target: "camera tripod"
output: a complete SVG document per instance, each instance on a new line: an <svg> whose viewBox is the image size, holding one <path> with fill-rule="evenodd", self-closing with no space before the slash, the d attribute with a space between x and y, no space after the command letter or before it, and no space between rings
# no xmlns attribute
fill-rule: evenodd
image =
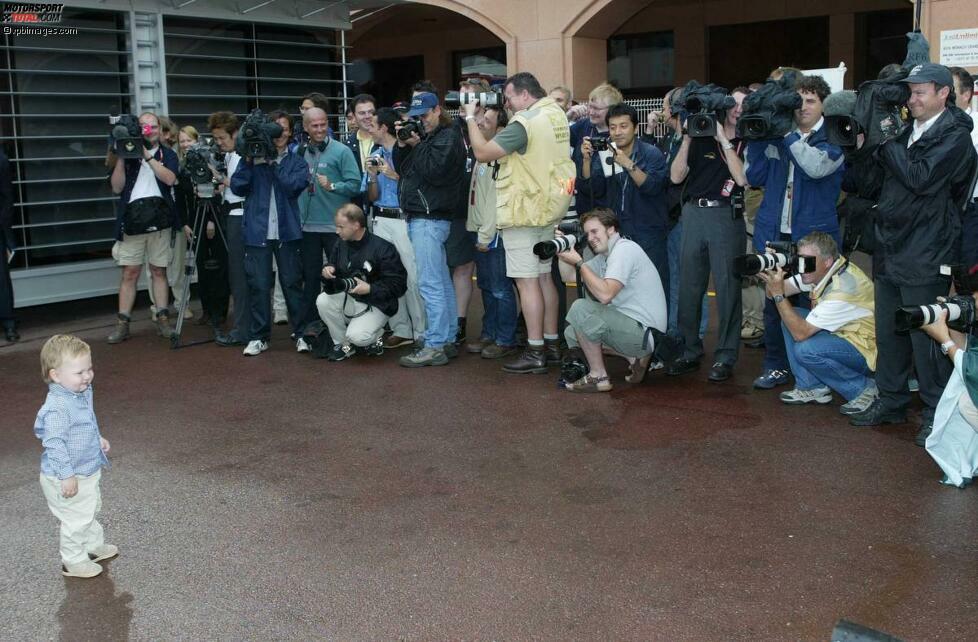
<svg viewBox="0 0 978 642"><path fill-rule="evenodd" d="M227 238L221 220L219 202L219 195L212 193L206 196L202 195L201 185L195 185L195 193L197 200L190 249L186 255L184 269L186 277L181 295L176 325L171 336L171 349L175 349L212 342L215 338L202 339L184 343L180 340L187 307L189 303L189 292L191 280L196 270L196 263L203 239L206 234L206 227L208 220L213 222L227 255L228 249ZM218 321L212 314L211 323L216 327Z"/></svg>

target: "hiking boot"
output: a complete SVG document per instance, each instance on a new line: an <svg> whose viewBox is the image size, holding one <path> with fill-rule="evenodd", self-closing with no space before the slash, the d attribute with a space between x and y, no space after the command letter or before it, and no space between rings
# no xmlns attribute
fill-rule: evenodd
<svg viewBox="0 0 978 642"><path fill-rule="evenodd" d="M523 374L527 373L542 374L547 374L547 356L543 347L536 347L528 346L524 351L519 358L502 366L503 371L510 373Z"/></svg>
<svg viewBox="0 0 978 642"><path fill-rule="evenodd" d="M62 574L67 577L90 578L97 576L102 573L103 569L99 564L89 560L74 564L62 564Z"/></svg>
<svg viewBox="0 0 978 642"><path fill-rule="evenodd" d="M486 346L481 352L481 358L486 359L498 359L509 355L515 352L518 346L505 346L493 343Z"/></svg>
<svg viewBox="0 0 978 642"><path fill-rule="evenodd" d="M840 413L844 415L852 415L864 412L875 402L879 395L878 389L875 383L870 383L857 397L844 404L840 408Z"/></svg>
<svg viewBox="0 0 978 642"><path fill-rule="evenodd" d="M169 314L168 310L164 308L157 312L155 324L157 328L158 335L167 339L171 338L174 334L174 330L170 323Z"/></svg>
<svg viewBox="0 0 978 642"><path fill-rule="evenodd" d="M466 352L472 354L480 354L488 346L493 344L492 340L485 338L481 338L476 342L471 342L466 345Z"/></svg>
<svg viewBox="0 0 978 642"><path fill-rule="evenodd" d="M130 338L130 316L120 313L117 316L117 322L115 330L107 337L107 342L110 344L117 344Z"/></svg>
<svg viewBox="0 0 978 642"><path fill-rule="evenodd" d="M444 350L438 348L428 347L424 347L418 349L410 355L403 356L399 360L399 364L404 367L412 368L428 366L440 366L448 364L449 359Z"/></svg>
<svg viewBox="0 0 978 642"><path fill-rule="evenodd" d="M825 386L821 386L812 389L806 390L795 388L789 391L782 392L779 399L784 403L790 405L799 405L812 403L825 404L832 402L832 397L831 390Z"/></svg>
<svg viewBox="0 0 978 642"><path fill-rule="evenodd" d="M549 366L559 366L562 361L562 352L559 338L556 340L545 340L544 349L546 360L546 364Z"/></svg>

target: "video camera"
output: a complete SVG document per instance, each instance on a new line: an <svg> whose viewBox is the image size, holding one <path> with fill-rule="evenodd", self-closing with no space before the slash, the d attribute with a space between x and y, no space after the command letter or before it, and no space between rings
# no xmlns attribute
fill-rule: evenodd
<svg viewBox="0 0 978 642"><path fill-rule="evenodd" d="M148 125L144 127L139 122L138 118L130 114L119 115L117 110L113 110L109 116L111 144L114 152L120 158L129 159L142 158L144 149L149 149L144 137L153 133Z"/></svg>
<svg viewBox="0 0 978 642"><path fill-rule="evenodd" d="M505 98L502 92L465 92L451 91L446 94L444 98L444 103L448 106L459 106L467 104L478 104L484 107L502 107L505 102Z"/></svg>
<svg viewBox="0 0 978 642"><path fill-rule="evenodd" d="M716 136L717 122L724 119L727 111L736 105L735 99L727 93L726 89L712 84L703 85L692 79L671 103L673 110L682 112L680 120L685 120L687 132L690 137L710 138Z"/></svg>
<svg viewBox="0 0 978 642"><path fill-rule="evenodd" d="M793 72L786 72L779 80L767 80L761 88L747 96L743 101L741 115L737 124L738 137L748 140L761 140L781 138L791 131L794 125L793 117L795 110L801 107L803 101L795 88L798 75Z"/></svg>
<svg viewBox="0 0 978 642"><path fill-rule="evenodd" d="M802 274L814 272L817 268L816 257L798 255L796 245L789 242L769 242L765 245L775 251L758 254L748 254L735 257L733 261L733 270L740 277L753 276L761 272L774 270L779 267L786 272L796 274Z"/></svg>
<svg viewBox="0 0 978 642"><path fill-rule="evenodd" d="M397 138L402 141L408 141L413 133L417 134L422 141L428 136L422 122L417 117L413 118L409 118L399 121L400 128L397 131Z"/></svg>
<svg viewBox="0 0 978 642"><path fill-rule="evenodd" d="M374 270L372 264L368 261L364 261L362 268L355 270L347 277L341 277L337 276L331 279L321 278L323 293L330 295L348 292L357 286L356 278L368 283L373 281L377 275Z"/></svg>
<svg viewBox="0 0 978 642"><path fill-rule="evenodd" d="M831 143L838 146L848 153L856 148L858 134L864 134L865 138L863 148L870 151L886 140L899 134L904 125L902 111L910 96L909 86L902 81L908 73L905 69L882 80L873 80L864 82L859 86L855 101L851 108L851 113L829 114L825 115L827 140Z"/></svg>
<svg viewBox="0 0 978 642"><path fill-rule="evenodd" d="M895 314L895 327L897 332L905 333L937 321L942 310L948 310L947 324L950 328L965 333L971 333L976 319L976 304L972 295L978 288L978 266L968 269L961 265L942 265L940 271L943 276L951 276L954 285L955 295L933 304L916 306L905 306L898 309Z"/></svg>
<svg viewBox="0 0 978 642"><path fill-rule="evenodd" d="M574 248L580 250L586 241L586 237L578 220L566 220L557 225L557 229L564 235L558 236L551 240L538 243L533 246L533 252L542 260L549 260L558 254Z"/></svg>
<svg viewBox="0 0 978 642"><path fill-rule="evenodd" d="M212 198L215 194L215 173L222 176L227 172L221 152L205 142L196 142L186 150L184 157L184 171L189 176L195 187L197 196L201 198Z"/></svg>
<svg viewBox="0 0 978 642"><path fill-rule="evenodd" d="M277 152L274 141L282 135L283 129L279 124L273 121L260 109L255 109L249 114L240 128L235 143L235 149L240 156L250 160L255 163L262 163L277 157Z"/></svg>

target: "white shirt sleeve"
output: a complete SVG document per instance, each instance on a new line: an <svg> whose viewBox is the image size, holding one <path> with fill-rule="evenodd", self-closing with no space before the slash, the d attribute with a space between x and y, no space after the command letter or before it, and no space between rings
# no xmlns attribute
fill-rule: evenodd
<svg viewBox="0 0 978 642"><path fill-rule="evenodd" d="M818 304L806 318L807 322L816 327L830 332L834 332L851 322L865 317L872 316L872 312L865 309L843 301L829 300Z"/></svg>
<svg viewBox="0 0 978 642"><path fill-rule="evenodd" d="M605 279L613 279L621 283L625 287L627 287L634 271L634 263L630 251L637 248L641 251L638 245L623 244L609 254L604 276Z"/></svg>

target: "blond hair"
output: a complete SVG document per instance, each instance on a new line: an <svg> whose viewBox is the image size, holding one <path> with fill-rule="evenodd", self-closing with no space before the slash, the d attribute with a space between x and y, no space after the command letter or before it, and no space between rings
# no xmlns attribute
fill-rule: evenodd
<svg viewBox="0 0 978 642"><path fill-rule="evenodd" d="M193 125L187 125L180 128L177 135L176 146L176 152L181 163L183 162L185 153L179 142L179 134L182 133L193 139L195 142L199 142L199 132Z"/></svg>
<svg viewBox="0 0 978 642"><path fill-rule="evenodd" d="M45 383L51 383L50 370L60 368L66 360L91 354L91 348L86 342L73 335L58 334L53 336L46 341L41 350L40 359L43 379Z"/></svg>
<svg viewBox="0 0 978 642"><path fill-rule="evenodd" d="M599 85L592 90L589 95L589 100L601 100L608 106L614 105L623 102L623 97L619 89L606 82Z"/></svg>

